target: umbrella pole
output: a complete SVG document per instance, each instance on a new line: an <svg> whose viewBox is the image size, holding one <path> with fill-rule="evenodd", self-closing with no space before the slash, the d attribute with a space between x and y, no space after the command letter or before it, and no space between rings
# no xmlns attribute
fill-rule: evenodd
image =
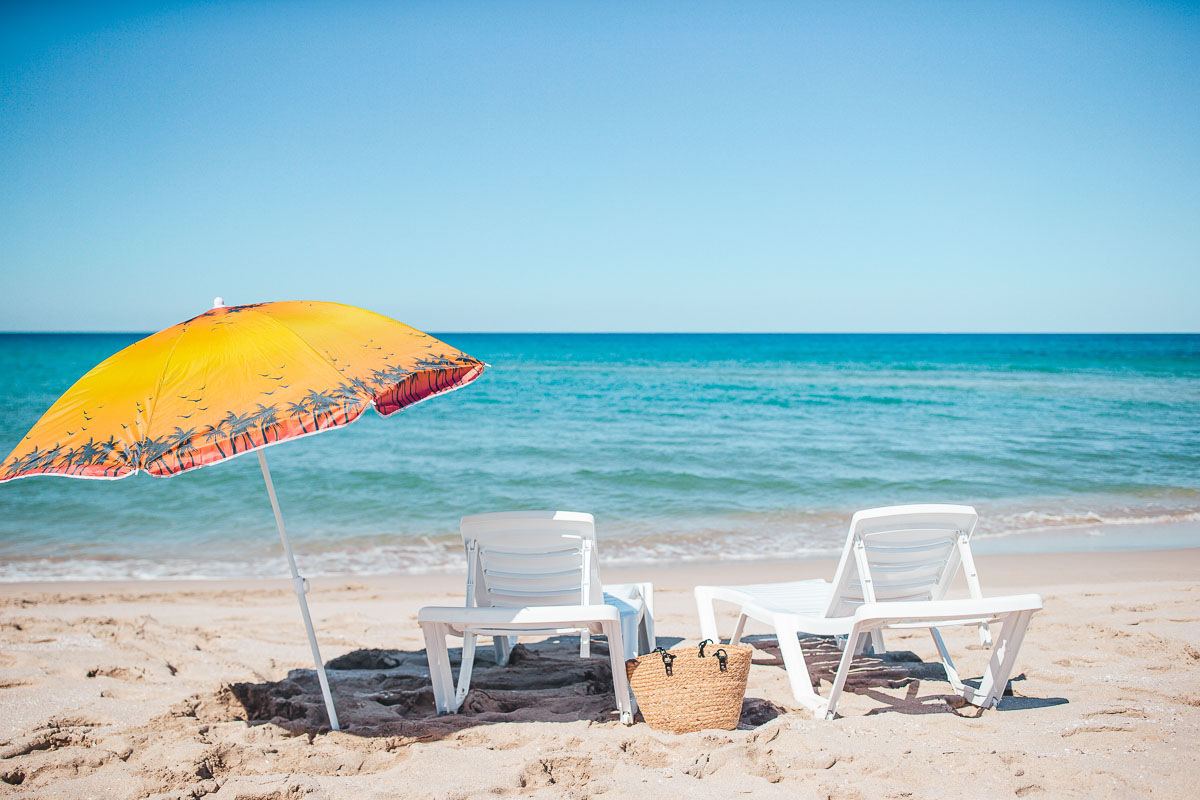
<svg viewBox="0 0 1200 800"><path fill-rule="evenodd" d="M341 730L332 698L324 665L320 653L305 595L309 588L308 580L299 575L287 535L269 470L267 464L264 451L260 449L257 454L277 525L289 566L294 588L298 598L319 681L332 730Z"/></svg>

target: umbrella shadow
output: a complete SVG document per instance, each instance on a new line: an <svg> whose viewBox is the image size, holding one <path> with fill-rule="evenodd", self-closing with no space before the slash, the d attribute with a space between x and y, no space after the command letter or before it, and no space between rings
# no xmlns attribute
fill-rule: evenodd
<svg viewBox="0 0 1200 800"><path fill-rule="evenodd" d="M601 637L592 640L591 658L579 658L578 637L559 636L533 643L522 643L513 648L508 666L497 665L491 646L477 648L470 690L458 715L437 715L424 650L358 650L328 661L326 668L341 727L348 734L366 737L402 737L418 740L441 739L471 727L506 722L618 722L607 645ZM271 724L297 734L327 733L329 727L315 669L295 669L280 681L231 684L220 691L217 705L227 720L241 720L252 726ZM739 728L755 728L785 712L776 705L757 698L746 698ZM449 651L455 676L461 663L461 647Z"/></svg>
<svg viewBox="0 0 1200 800"><path fill-rule="evenodd" d="M889 713L898 713L914 715L946 713L967 717L978 717L984 710L968 703L951 689L942 662L925 662L912 651L889 651L882 654L865 654L854 657L843 691L868 697L881 705L866 712L867 716ZM801 637L801 647L816 689L826 698L840 663L842 650L833 637ZM1010 679L998 710L1025 710L1065 704L1070 701L1061 697L1035 698L1014 695L1013 684L1027 680L1023 673ZM784 666L777 638L770 636L749 636L742 640L756 649L755 663ZM979 687L979 678L963 681L975 688ZM884 690L905 689L902 695Z"/></svg>

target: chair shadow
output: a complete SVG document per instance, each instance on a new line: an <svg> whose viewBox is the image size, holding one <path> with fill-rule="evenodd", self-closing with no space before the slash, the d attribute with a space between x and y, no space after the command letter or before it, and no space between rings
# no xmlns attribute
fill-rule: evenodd
<svg viewBox="0 0 1200 800"><path fill-rule="evenodd" d="M965 717L978 717L984 710L970 704L951 689L941 662L924 662L912 651L889 651L880 655L866 654L854 657L843 691L869 697L882 706L865 712L867 716L886 713L919 714L949 713ZM801 646L816 688L823 697L827 697L843 652L833 637L806 636L801 638ZM1068 699L1060 697L1038 698L1013 695L1013 684L1027 679L1024 673L1010 679L997 711L1027 710L1066 704ZM784 667L776 636L746 636L742 641L757 650L755 661ZM902 697L880 690L884 689L906 689ZM980 679L966 679L964 683L978 689ZM764 662L760 654L767 654L773 660Z"/></svg>
<svg viewBox="0 0 1200 800"><path fill-rule="evenodd" d="M497 666L491 646L477 648L470 691L458 715L437 715L424 650L357 650L326 662L327 674L342 730L351 735L369 737L403 737L415 740L437 740L471 727L504 722L618 721L606 641L593 637L590 658L580 658L578 637L557 636L539 642L518 644L512 651L509 666ZM211 702L203 704L211 721L243 721L250 725L273 724L300 735L330 731L315 669L295 669L280 681L232 684L223 688ZM740 728L759 727L785 711L763 699L749 698L744 702ZM461 660L461 648L453 648L449 654L456 678ZM673 639L659 639L664 648Z"/></svg>

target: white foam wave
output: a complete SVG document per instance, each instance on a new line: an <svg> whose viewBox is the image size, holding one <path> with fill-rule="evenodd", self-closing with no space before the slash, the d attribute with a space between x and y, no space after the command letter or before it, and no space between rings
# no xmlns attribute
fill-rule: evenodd
<svg viewBox="0 0 1200 800"><path fill-rule="evenodd" d="M1123 514L1105 514L1093 511L1065 512L1056 513L1031 510L999 516L993 522L983 519L976 536L982 538L994 538L1052 530L1058 531L1103 526L1151 525L1200 522L1200 511L1192 510L1161 513L1148 512L1139 514L1131 510Z"/></svg>
<svg viewBox="0 0 1200 800"><path fill-rule="evenodd" d="M602 556L604 565L630 567L680 563L777 560L835 556L841 549L848 514L802 512L790 518L768 515L662 524L676 532L670 536L653 533L654 526L643 522L624 530L612 525L602 536ZM0 582L275 578L288 577L282 554L261 553L210 559L187 558L53 557L8 558L0 564ZM398 537L394 540L361 542L341 547L325 541L319 553L299 546L295 555L301 572L309 577L420 574L460 575L464 561L458 537ZM1124 507L1101 512L1090 510L1063 510L981 511L981 521L975 535L979 540L1028 535L1035 546L1039 532L1076 532L1082 539L1110 529L1200 522L1200 509L1137 509ZM1121 549L1120 538L1110 536L1110 547Z"/></svg>

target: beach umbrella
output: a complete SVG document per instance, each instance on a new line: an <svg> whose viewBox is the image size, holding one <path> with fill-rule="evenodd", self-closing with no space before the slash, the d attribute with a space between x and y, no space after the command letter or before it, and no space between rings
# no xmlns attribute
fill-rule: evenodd
<svg viewBox="0 0 1200 800"><path fill-rule="evenodd" d="M309 584L297 571L263 448L351 424L369 407L385 417L414 404L464 386L482 374L485 364L430 336L390 318L355 307L325 302L295 301L225 306L218 297L211 310L132 344L93 368L60 397L0 465L0 483L40 474L112 481L142 472L165 478L255 451L257 455L299 603L332 729L339 727L305 596Z"/></svg>

